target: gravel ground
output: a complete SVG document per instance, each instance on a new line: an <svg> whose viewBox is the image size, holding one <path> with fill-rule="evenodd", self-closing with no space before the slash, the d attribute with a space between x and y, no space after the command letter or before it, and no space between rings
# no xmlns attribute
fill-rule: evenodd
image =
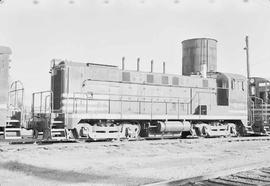
<svg viewBox="0 0 270 186"><path fill-rule="evenodd" d="M0 185L86 185L139 185L172 179L181 179L213 172L235 168L256 163L263 164L270 167L270 141L249 141L229 142L223 139L199 139L175 140L142 141L126 142L107 142L85 143L39 145L35 144L21 145L10 145L4 142L0 142Z"/></svg>

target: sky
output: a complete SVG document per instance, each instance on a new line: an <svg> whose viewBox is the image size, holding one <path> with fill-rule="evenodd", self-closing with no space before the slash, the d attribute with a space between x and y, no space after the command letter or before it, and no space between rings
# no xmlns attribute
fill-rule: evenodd
<svg viewBox="0 0 270 186"><path fill-rule="evenodd" d="M121 66L121 59L124 55L126 59L125 69L136 70L136 58L141 57L140 67L142 71L150 71L150 61L154 59L154 72L162 72L162 62L166 61L166 72L172 74L181 74L182 48L181 41L192 38L208 37L218 40L217 47L217 71L246 75L246 58L244 49L245 45L245 36L249 35L250 51L250 66L251 76L269 77L270 57L269 47L270 39L270 0L265 0L22 0L3 0L0 4L0 45L12 48L11 63L11 80L21 80L24 84L27 103L31 101L31 93L36 91L49 90L50 86L50 60L55 59L65 59L80 62L86 62L106 64Z"/></svg>

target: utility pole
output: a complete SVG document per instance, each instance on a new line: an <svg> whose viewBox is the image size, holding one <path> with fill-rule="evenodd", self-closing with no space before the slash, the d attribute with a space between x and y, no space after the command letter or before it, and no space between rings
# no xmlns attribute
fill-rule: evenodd
<svg viewBox="0 0 270 186"><path fill-rule="evenodd" d="M247 62L247 75L248 81L250 77L250 73L249 58L249 42L248 37L247 35L245 39L246 45L244 49L246 50L246 56L247 60L246 58Z"/></svg>
<svg viewBox="0 0 270 186"><path fill-rule="evenodd" d="M246 49L246 58L247 70L247 74L248 84L247 82L248 90L248 100L251 95L250 84L250 71L249 56L249 39L247 35L245 38L246 45L244 49L245 51Z"/></svg>
<svg viewBox="0 0 270 186"><path fill-rule="evenodd" d="M250 87L250 73L249 58L249 43L248 36L246 36L245 39L246 46L245 46L244 50L246 50L246 56L247 72L247 91L248 89L247 94L247 107L248 121L250 124L253 123L253 116L251 119L251 115L250 106L251 106L250 99L251 92Z"/></svg>

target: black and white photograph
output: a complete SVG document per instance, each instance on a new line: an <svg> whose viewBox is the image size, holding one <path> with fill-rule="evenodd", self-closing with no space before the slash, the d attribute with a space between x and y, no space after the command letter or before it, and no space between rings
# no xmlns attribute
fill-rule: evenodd
<svg viewBox="0 0 270 186"><path fill-rule="evenodd" d="M270 185L270 0L0 0L0 186L182 186L223 186Z"/></svg>

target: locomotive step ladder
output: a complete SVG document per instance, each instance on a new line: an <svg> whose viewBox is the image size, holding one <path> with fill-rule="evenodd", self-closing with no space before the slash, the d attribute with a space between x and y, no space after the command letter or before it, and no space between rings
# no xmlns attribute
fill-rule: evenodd
<svg viewBox="0 0 270 186"><path fill-rule="evenodd" d="M32 117L38 116L43 116L45 119L46 123L43 124L49 126L48 130L46 129L39 133L42 133L45 138L50 138L53 140L63 140L67 139L67 133L63 122L57 120L58 116L58 112L56 114L52 108L53 102L53 92L51 91L44 91L40 92L36 92L32 94ZM49 132L49 134L46 133Z"/></svg>
<svg viewBox="0 0 270 186"><path fill-rule="evenodd" d="M58 121L50 121L50 127L46 129L47 128L43 128L43 130L42 131L38 131L37 138L42 139L46 139L59 140L63 140L67 139L67 133L65 128L61 128L54 124L58 123L59 124L64 122ZM43 123L44 126L48 124ZM49 122L47 121L49 120L45 121L43 122Z"/></svg>
<svg viewBox="0 0 270 186"><path fill-rule="evenodd" d="M22 138L21 133L20 121L18 120L8 120L7 123L6 127L4 127L4 132L3 130L4 138L5 139L20 139ZM12 125L10 124L13 123ZM18 126L20 127L15 127Z"/></svg>
<svg viewBox="0 0 270 186"><path fill-rule="evenodd" d="M0 135L1 139L4 139L5 137L5 128L6 127L2 126L0 128Z"/></svg>
<svg viewBox="0 0 270 186"><path fill-rule="evenodd" d="M62 121L58 121L53 119L51 121L51 138L54 140L63 140L67 139L67 133L65 128L64 127L60 127L59 125L63 125L63 122Z"/></svg>

